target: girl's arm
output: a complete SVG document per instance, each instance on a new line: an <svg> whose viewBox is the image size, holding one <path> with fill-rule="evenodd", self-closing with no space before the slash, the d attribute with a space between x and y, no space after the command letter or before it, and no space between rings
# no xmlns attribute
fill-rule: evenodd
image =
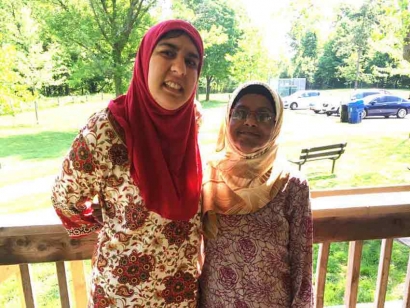
<svg viewBox="0 0 410 308"><path fill-rule="evenodd" d="M290 241L289 246L290 254L291 276L292 302L291 307L295 308L304 307L313 307L312 274L312 253L313 233L312 216L311 212L309 187L306 181L297 180L291 187L290 195L291 205L290 230Z"/></svg>
<svg viewBox="0 0 410 308"><path fill-rule="evenodd" d="M70 237L77 237L86 235L101 228L100 224L92 215L92 211L91 204L93 199L99 192L97 173L98 166L93 156L93 143L89 141L94 139L94 132L90 131L87 126L80 131L75 139L69 151L68 155L64 158L61 173L56 179L52 189L52 203L57 213L68 233Z"/></svg>

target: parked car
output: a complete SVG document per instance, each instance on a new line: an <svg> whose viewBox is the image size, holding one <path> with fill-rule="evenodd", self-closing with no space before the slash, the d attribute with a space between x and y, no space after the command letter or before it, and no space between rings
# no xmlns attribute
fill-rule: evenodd
<svg viewBox="0 0 410 308"><path fill-rule="evenodd" d="M331 95L327 95L322 93L322 95L315 101L311 103L310 104L310 110L311 110L318 114L321 113L326 113L328 106L334 106L339 109L341 101L339 97L336 97Z"/></svg>
<svg viewBox="0 0 410 308"><path fill-rule="evenodd" d="M394 115L398 118L404 118L410 111L410 101L401 97L393 95L387 94L380 94L368 96L363 99L364 106L364 110L361 114L362 119L367 117L374 116L383 116L387 118Z"/></svg>
<svg viewBox="0 0 410 308"><path fill-rule="evenodd" d="M283 97L284 108L289 108L293 110L298 109L309 109L311 103L317 100L320 95L320 91L310 90L300 90L302 91L297 91L291 95L289 96Z"/></svg>
<svg viewBox="0 0 410 308"><path fill-rule="evenodd" d="M388 91L383 89L368 89L364 90L358 90L353 92L350 96L350 101L352 101L366 97L371 95L382 94L392 94ZM335 113L338 115L340 114L340 109L342 104L346 104L349 102L344 102L341 100L332 100L334 101L329 101L329 103L325 106L323 107L325 108L324 112L329 116Z"/></svg>
<svg viewBox="0 0 410 308"><path fill-rule="evenodd" d="M392 94L388 91L383 89L367 89L365 90L358 90L354 92L353 93L350 97L351 102L352 101L366 97L371 95L382 94Z"/></svg>
<svg viewBox="0 0 410 308"><path fill-rule="evenodd" d="M313 111L313 112L317 114L321 112L323 112L323 108L324 102L322 98L323 97L319 97L319 100L316 100L310 103L309 105L309 109Z"/></svg>

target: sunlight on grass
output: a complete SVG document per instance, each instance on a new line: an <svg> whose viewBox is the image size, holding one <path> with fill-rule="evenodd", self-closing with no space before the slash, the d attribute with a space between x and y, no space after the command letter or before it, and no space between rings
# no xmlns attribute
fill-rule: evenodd
<svg viewBox="0 0 410 308"><path fill-rule="evenodd" d="M44 192L26 195L20 197L14 198L11 200L6 200L6 202L0 202L0 215L16 213L20 213L29 211L42 209L51 207L51 186L49 187L44 187Z"/></svg>
<svg viewBox="0 0 410 308"><path fill-rule="evenodd" d="M39 161L31 160L25 161L21 161L14 157L7 157L6 159L0 158L1 167L0 172L0 188L7 185L11 185L26 181L44 177L49 176L57 175L61 167L62 162L62 158L66 153L67 149L65 149L63 154L58 158Z"/></svg>

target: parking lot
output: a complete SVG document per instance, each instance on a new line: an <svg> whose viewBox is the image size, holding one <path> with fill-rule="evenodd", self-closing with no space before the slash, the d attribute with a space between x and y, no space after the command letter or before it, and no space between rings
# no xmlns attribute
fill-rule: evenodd
<svg viewBox="0 0 410 308"><path fill-rule="evenodd" d="M283 132L283 142L290 142L308 140L320 144L325 140L330 141L338 142L346 140L347 141L359 136L363 137L367 136L369 139L380 138L384 136L397 136L397 138L410 137L410 114L403 119L399 119L395 117L386 118L382 117L365 118L358 124L342 123L339 116L334 115L330 116L323 114L317 114L310 110L293 110L285 109Z"/></svg>

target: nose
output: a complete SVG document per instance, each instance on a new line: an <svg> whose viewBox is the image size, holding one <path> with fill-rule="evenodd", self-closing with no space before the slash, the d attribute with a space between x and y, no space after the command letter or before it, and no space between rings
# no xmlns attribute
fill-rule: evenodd
<svg viewBox="0 0 410 308"><path fill-rule="evenodd" d="M184 57L176 57L173 62L171 67L171 71L177 74L182 76L186 75L186 65Z"/></svg>
<svg viewBox="0 0 410 308"><path fill-rule="evenodd" d="M248 126L257 126L257 123L256 116L255 112L250 112L247 116L245 121L244 124Z"/></svg>

